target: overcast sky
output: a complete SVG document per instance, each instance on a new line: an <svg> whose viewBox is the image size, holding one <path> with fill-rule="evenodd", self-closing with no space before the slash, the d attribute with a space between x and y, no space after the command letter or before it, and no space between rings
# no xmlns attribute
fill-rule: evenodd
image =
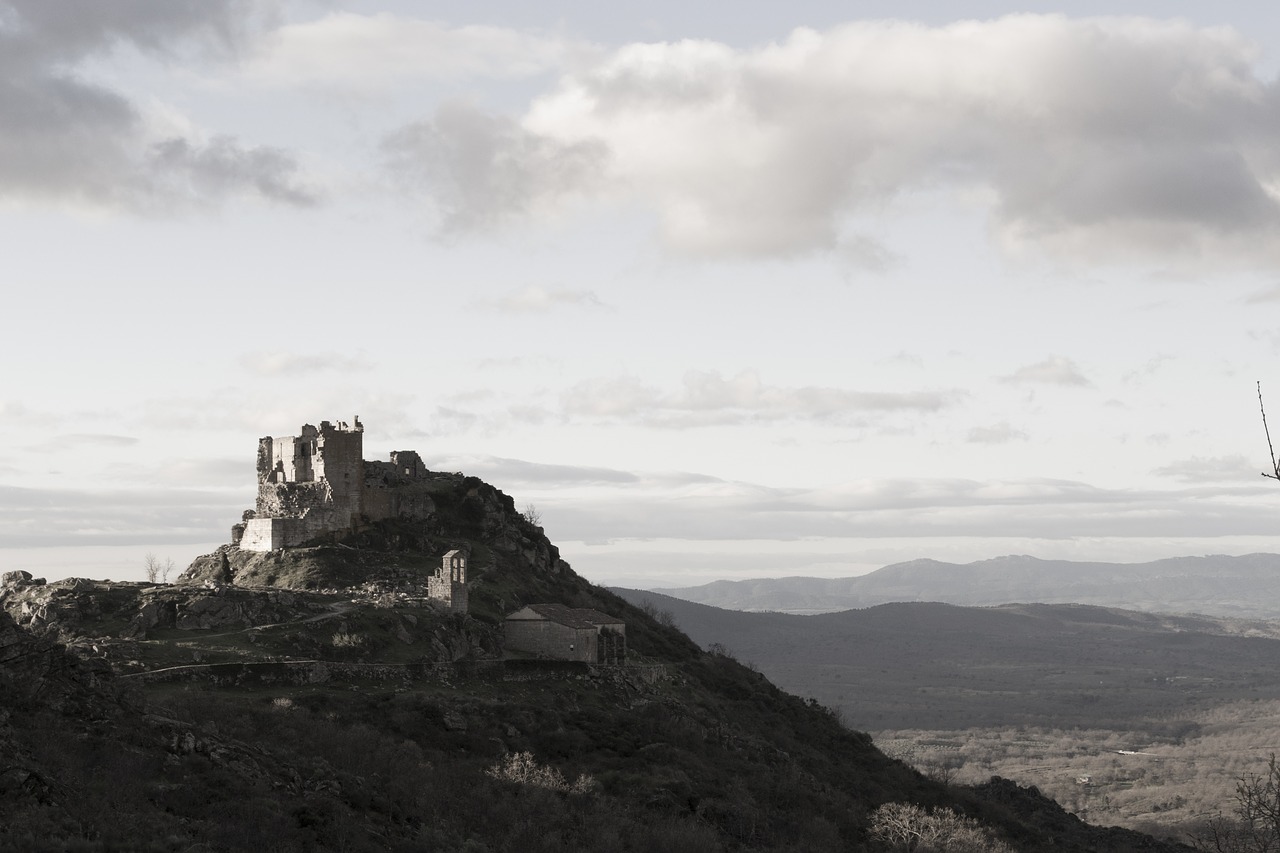
<svg viewBox="0 0 1280 853"><path fill-rule="evenodd" d="M751 576L850 575L921 556L963 562L1013 553L1068 559L1136 561L1176 555L1280 550L1280 485L1258 476L1269 465L1254 382L1261 380L1280 422L1280 7L1251 2L1005 3L373 2L234 0L0 0L0 355L0 570L138 578L145 552L185 562L222 541L253 499L256 439L314 422L362 417L367 459L416 448L433 468L475 474L542 512L545 529L578 571L595 582L664 587Z"/></svg>

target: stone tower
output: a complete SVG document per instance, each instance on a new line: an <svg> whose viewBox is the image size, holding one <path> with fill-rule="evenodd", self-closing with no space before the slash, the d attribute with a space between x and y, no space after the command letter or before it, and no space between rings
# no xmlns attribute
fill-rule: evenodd
<svg viewBox="0 0 1280 853"><path fill-rule="evenodd" d="M350 530L362 516L364 487L363 428L357 416L352 425L322 421L319 428L305 423L297 436L260 438L257 459L258 493L253 518L246 519L238 544L244 550L266 551L298 545L326 534Z"/></svg>
<svg viewBox="0 0 1280 853"><path fill-rule="evenodd" d="M428 595L430 599L442 601L454 612L468 612L468 595L466 581L467 557L462 551L454 549L443 555L441 567L428 580Z"/></svg>

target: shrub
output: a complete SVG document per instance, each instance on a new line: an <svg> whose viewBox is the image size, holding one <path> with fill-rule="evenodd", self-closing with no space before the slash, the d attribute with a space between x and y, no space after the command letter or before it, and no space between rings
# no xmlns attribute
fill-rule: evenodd
<svg viewBox="0 0 1280 853"><path fill-rule="evenodd" d="M905 853L1013 853L1012 848L997 838L978 822L947 809L927 810L919 806L906 803L887 803L878 808L872 815L870 832L873 838L885 844L888 849Z"/></svg>
<svg viewBox="0 0 1280 853"><path fill-rule="evenodd" d="M488 776L499 780L551 790L574 794L591 794L599 791L601 785L594 777L584 774L572 783L568 783L561 772L549 766L538 764L531 752L514 752L507 755L502 760L485 771Z"/></svg>

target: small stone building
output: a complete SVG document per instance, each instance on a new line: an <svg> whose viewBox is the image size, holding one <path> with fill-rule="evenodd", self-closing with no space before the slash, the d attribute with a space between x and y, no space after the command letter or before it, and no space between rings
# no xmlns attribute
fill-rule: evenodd
<svg viewBox="0 0 1280 853"><path fill-rule="evenodd" d="M558 604L532 604L512 613L505 620L505 648L512 651L531 653L551 659L582 661L590 663L623 664L626 657L626 625L622 620L592 609L572 608Z"/></svg>
<svg viewBox="0 0 1280 853"><path fill-rule="evenodd" d="M468 612L468 593L466 583L467 557L463 551L454 549L448 552L442 557L442 565L428 580L428 598L443 602L454 612Z"/></svg>

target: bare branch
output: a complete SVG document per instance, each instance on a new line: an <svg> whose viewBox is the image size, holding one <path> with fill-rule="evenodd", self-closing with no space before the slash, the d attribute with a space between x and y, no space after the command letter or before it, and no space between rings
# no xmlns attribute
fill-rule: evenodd
<svg viewBox="0 0 1280 853"><path fill-rule="evenodd" d="M1272 466L1272 473L1262 472L1262 476L1273 479L1280 480L1280 463L1277 463L1273 444L1268 429L1260 384L1258 380L1257 387L1264 430L1266 434Z"/></svg>

